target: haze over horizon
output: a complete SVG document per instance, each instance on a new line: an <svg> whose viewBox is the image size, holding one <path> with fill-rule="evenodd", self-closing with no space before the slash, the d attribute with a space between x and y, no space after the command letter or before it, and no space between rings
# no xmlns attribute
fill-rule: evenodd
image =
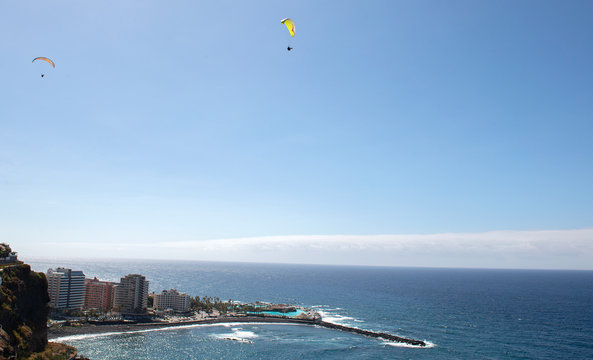
<svg viewBox="0 0 593 360"><path fill-rule="evenodd" d="M221 1L213 3L182 0L171 3L133 0L86 3L69 0L58 2L7 2L0 4L0 73L0 242L8 242L22 258L44 256L182 259L229 261L274 262L405 266L593 269L593 31L593 3L588 1L421 1L327 2L301 1L297 3ZM297 34L292 39L280 21L288 16L294 20ZM30 61L37 56L51 57L57 67Z"/></svg>
<svg viewBox="0 0 593 360"><path fill-rule="evenodd" d="M385 235L309 235L277 236L191 241L148 242L142 245L132 242L107 243L98 241L58 242L51 241L22 247L29 259L67 260L77 258L115 260L129 259L144 260L180 260L267 263L409 267L532 269L592 270L593 244L590 240L593 235L593 228L562 231L496 231L480 233L420 234Z"/></svg>

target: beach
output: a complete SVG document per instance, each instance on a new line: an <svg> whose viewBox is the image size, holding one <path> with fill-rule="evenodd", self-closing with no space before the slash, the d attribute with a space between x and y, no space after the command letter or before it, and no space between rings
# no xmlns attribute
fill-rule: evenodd
<svg viewBox="0 0 593 360"><path fill-rule="evenodd" d="M136 332L141 331L174 327L197 325L202 325L224 323L274 323L293 324L314 325L317 323L313 320L254 316L224 316L222 317L183 321L161 322L136 323L124 324L120 323L108 324L96 324L86 323L74 326L67 326L53 325L48 328L48 339L51 340L67 336L92 334L113 333Z"/></svg>

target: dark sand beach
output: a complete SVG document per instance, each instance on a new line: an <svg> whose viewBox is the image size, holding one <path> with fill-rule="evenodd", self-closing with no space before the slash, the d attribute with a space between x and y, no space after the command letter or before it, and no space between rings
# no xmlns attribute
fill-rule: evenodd
<svg viewBox="0 0 593 360"><path fill-rule="evenodd" d="M277 323L314 325L319 322L312 320L270 317L246 316L229 316L227 317L221 317L195 320L172 322L160 322L138 323L123 324L119 323L115 324L89 324L87 323L75 326L69 326L53 325L48 328L48 339L51 340L66 336L78 335L125 332L174 327L192 325L227 323L233 323L237 322L246 323Z"/></svg>

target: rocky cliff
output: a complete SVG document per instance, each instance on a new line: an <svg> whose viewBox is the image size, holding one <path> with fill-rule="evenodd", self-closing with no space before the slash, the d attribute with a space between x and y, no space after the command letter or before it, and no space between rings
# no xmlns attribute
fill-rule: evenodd
<svg viewBox="0 0 593 360"><path fill-rule="evenodd" d="M0 273L2 280L0 287L0 359L17 358L25 358L32 353L44 351L47 344L47 320L49 309L49 299L45 274L31 271L30 266L25 264L4 267Z"/></svg>

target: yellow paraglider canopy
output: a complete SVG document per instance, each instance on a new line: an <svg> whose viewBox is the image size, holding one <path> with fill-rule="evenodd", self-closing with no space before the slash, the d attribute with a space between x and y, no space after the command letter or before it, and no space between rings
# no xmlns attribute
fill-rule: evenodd
<svg viewBox="0 0 593 360"><path fill-rule="evenodd" d="M295 36L295 26L293 21L289 18L286 18L282 20L281 19L281 23L285 25L288 29L292 38L293 37Z"/></svg>
<svg viewBox="0 0 593 360"><path fill-rule="evenodd" d="M37 60L40 60L45 61L52 65L53 68L55 68L55 66L54 62L50 59L46 57L37 57L31 61L34 62Z"/></svg>

